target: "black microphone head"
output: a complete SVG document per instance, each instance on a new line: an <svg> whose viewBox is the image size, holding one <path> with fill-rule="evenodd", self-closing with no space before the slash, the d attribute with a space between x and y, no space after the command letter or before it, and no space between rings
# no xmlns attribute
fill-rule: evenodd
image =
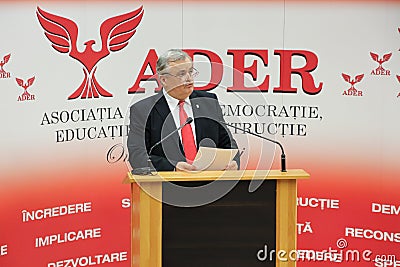
<svg viewBox="0 0 400 267"><path fill-rule="evenodd" d="M193 121L193 118L192 117L188 117L185 123L186 124L184 125L189 124Z"/></svg>

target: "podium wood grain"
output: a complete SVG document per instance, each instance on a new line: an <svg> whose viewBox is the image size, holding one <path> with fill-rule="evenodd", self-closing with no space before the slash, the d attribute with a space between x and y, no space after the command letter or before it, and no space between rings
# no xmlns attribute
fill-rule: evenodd
<svg viewBox="0 0 400 267"><path fill-rule="evenodd" d="M130 183L132 194L132 242L131 259L133 267L162 267L162 231L163 219L162 210L162 182L188 182L211 181L240 181L261 180L276 180L276 251L282 250L286 251L287 262L276 259L276 267L292 267L296 266L296 262L290 259L289 253L296 249L297 213L297 179L309 179L309 174L302 170L298 169L294 170L289 170L283 173L278 170L213 171L197 172L192 173L182 172L160 172L152 176L134 176L129 172L123 183Z"/></svg>

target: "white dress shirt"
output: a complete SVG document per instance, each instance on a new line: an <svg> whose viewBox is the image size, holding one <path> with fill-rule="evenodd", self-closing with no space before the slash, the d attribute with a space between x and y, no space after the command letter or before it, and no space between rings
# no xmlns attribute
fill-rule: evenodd
<svg viewBox="0 0 400 267"><path fill-rule="evenodd" d="M179 100L174 98L171 96L163 89L163 94L166 100L174 120L175 124L177 128L181 125L180 121L179 110ZM184 107L185 113L186 111L188 117L192 117L193 119L193 120L190 124L192 129L194 138L196 144L196 134L193 113L192 105L189 98L185 99ZM180 139L181 137L181 131L178 131L179 135Z"/></svg>

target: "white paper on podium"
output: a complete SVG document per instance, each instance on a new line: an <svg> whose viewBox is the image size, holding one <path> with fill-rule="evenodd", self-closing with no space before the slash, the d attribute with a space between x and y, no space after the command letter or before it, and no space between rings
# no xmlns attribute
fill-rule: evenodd
<svg viewBox="0 0 400 267"><path fill-rule="evenodd" d="M197 169L197 171L212 170L224 170L227 165L231 162L238 151L238 149L224 149L208 147L200 147L198 151L194 160L193 164Z"/></svg>

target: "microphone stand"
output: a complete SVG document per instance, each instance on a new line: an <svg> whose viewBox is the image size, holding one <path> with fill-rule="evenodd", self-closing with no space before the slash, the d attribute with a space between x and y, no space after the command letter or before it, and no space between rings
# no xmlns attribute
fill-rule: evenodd
<svg viewBox="0 0 400 267"><path fill-rule="evenodd" d="M287 172L286 167L286 156L284 152L284 149L281 143L277 141L260 135L252 132L248 130L245 130L227 123L224 121L220 121L220 123L233 128L239 130L257 137L271 142L276 144L280 147L281 151L281 172Z"/></svg>
<svg viewBox="0 0 400 267"><path fill-rule="evenodd" d="M189 117L188 117L186 121L179 127L167 135L159 141L152 146L149 151L147 155L147 167L143 167L134 169L130 172L134 175L155 175L152 173L157 171L156 170L152 165L151 160L151 154L154 148L161 144L163 142L175 133L182 129L185 126L193 121L193 118Z"/></svg>

